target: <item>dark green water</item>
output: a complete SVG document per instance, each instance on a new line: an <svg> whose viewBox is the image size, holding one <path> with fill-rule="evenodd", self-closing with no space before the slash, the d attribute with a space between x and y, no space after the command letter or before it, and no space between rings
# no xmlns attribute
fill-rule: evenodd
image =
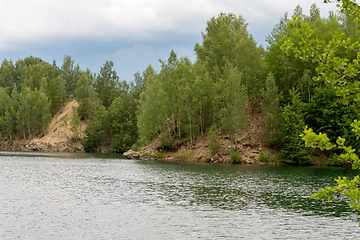
<svg viewBox="0 0 360 240"><path fill-rule="evenodd" d="M233 165L221 165L135 161L122 159L120 155L51 153L0 152L0 239L360 239L360 231L357 213L352 212L343 198L327 204L313 199L309 196L322 187L334 185L333 178L343 175L342 170L337 168L273 166Z"/></svg>

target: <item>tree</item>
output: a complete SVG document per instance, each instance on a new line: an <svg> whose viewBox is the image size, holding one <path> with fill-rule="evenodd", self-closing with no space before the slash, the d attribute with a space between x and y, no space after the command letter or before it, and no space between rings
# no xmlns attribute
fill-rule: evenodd
<svg viewBox="0 0 360 240"><path fill-rule="evenodd" d="M296 56L307 61L316 62L319 64L316 69L318 76L314 77L313 79L336 90L337 100L345 104L352 102L359 104L360 100L360 96L359 92L360 88L359 73L360 67L359 63L360 59L359 49L360 45L358 41L354 42L343 33L335 33L331 41L327 43L315 37L315 31L311 29L307 23L303 23L299 17L298 17L289 22L289 27L293 30L293 34L300 37L298 47L294 47L294 42L287 40L283 46L284 50L294 52ZM357 154L358 150L346 144L346 139L339 135L335 143L331 142L326 134L320 133L316 134L311 128L305 128L304 132L301 136L307 146L315 147L325 150L337 149L341 151L338 159L343 162L351 165L353 169L360 169L360 160ZM312 195L312 197L330 201L334 199L334 195L343 194L351 199L348 204L354 209L360 211L360 176L358 175L351 180L344 177L335 179L338 185L334 187L323 188L316 194ZM353 18L355 24L360 27L360 7L352 0L336 0L342 12ZM360 121L354 119L351 125L353 131L358 138L360 135ZM347 56L342 54L345 50L346 55L352 52L356 52L357 58L349 60ZM324 1L329 3L329 0Z"/></svg>
<svg viewBox="0 0 360 240"><path fill-rule="evenodd" d="M270 146L274 146L279 140L280 127L281 119L280 120L281 112L280 102L281 94L278 90L275 80L274 75L270 72L267 77L265 81L264 88L260 91L263 98L261 103L261 107L264 121L265 129L263 138L266 143Z"/></svg>
<svg viewBox="0 0 360 240"><path fill-rule="evenodd" d="M78 141L78 137L79 133L80 130L82 125L78 111L78 108L73 107L73 116L71 117L70 126L71 127L70 129L75 135L75 141Z"/></svg>
<svg viewBox="0 0 360 240"><path fill-rule="evenodd" d="M101 67L100 72L96 79L94 83L94 88L103 104L107 109L118 96L119 94L119 78L115 70L113 70L114 65L112 61L106 61L104 65Z"/></svg>
<svg viewBox="0 0 360 240"><path fill-rule="evenodd" d="M6 106L5 119L6 131L10 138L10 141L12 141L12 137L16 130L16 123L17 113L19 106L18 98L19 99L17 88L17 85L15 84L12 91L10 100Z"/></svg>
<svg viewBox="0 0 360 240"><path fill-rule="evenodd" d="M5 59L4 59L0 67L0 87L4 87L2 88L8 87L11 92L13 88L16 83L15 67L12 61L11 60L9 61Z"/></svg>
<svg viewBox="0 0 360 240"><path fill-rule="evenodd" d="M58 76L58 77L51 79L49 87L49 91L48 96L51 103L50 109L52 114L54 115L63 105L67 98L66 97L66 93L65 84L63 79L61 75Z"/></svg>
<svg viewBox="0 0 360 240"><path fill-rule="evenodd" d="M221 79L221 83L225 85L223 89L224 89L224 106L221 110L223 113L222 124L226 132L230 134L234 134L235 150L237 150L237 140L238 134L245 130L247 123L248 118L246 110L246 106L248 98L245 86L241 82L242 77L238 70L232 67L229 63L226 70L227 77L225 81Z"/></svg>
<svg viewBox="0 0 360 240"><path fill-rule="evenodd" d="M76 99L79 103L79 105L78 112L81 119L85 119L90 117L91 114L93 114L98 104L97 99L97 94L94 90L92 85L93 79L94 76L91 74L89 69L86 70L88 71L83 72L80 77L77 83L76 89L74 93Z"/></svg>
<svg viewBox="0 0 360 240"><path fill-rule="evenodd" d="M81 74L80 68L79 65L74 66L74 62L69 55L65 55L67 56L64 56L63 63L61 67L61 74L65 84L66 94L67 92L67 97L72 98L74 97L74 93L76 88L76 84Z"/></svg>
<svg viewBox="0 0 360 240"><path fill-rule="evenodd" d="M106 123L107 127L106 128L112 139L110 145L113 152L121 153L127 150L136 142L138 134L137 124L136 117L136 103L131 95L127 96L122 95L113 101L108 110L108 118Z"/></svg>
<svg viewBox="0 0 360 240"><path fill-rule="evenodd" d="M290 91L291 100L289 104L284 107L282 114L281 130L282 132L282 147L280 153L283 158L283 162L299 165L303 165L307 164L311 162L312 158L310 154L310 149L305 147L302 140L299 136L302 132L305 126L304 114L305 107L303 103L300 98L300 94L295 89Z"/></svg>
<svg viewBox="0 0 360 240"><path fill-rule="evenodd" d="M242 16L238 16L231 14L220 13L218 17L214 17L207 22L206 32L202 34L203 41L201 45L197 43L195 46L195 50L197 57L204 65L207 69L208 74L213 83L215 94L212 105L214 122L218 123L220 135L221 133L221 120L223 117L221 110L226 104L223 99L224 93L221 91L226 91L226 86L224 89L220 81L221 79L226 81L227 77L226 66L229 62L241 75L241 81L246 88L247 96L251 93L255 95L261 85L259 81L262 70L262 48L257 46L252 36L247 29L247 24ZM247 103L246 110L248 105Z"/></svg>
<svg viewBox="0 0 360 240"><path fill-rule="evenodd" d="M6 117L5 119L6 107L7 109L9 102L10 104L10 97L8 94L8 88L4 88L0 87L0 139L1 141L3 136L6 131Z"/></svg>

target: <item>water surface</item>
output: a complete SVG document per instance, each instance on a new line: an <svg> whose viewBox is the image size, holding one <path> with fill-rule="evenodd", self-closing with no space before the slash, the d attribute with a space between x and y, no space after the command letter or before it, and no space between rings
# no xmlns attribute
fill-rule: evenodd
<svg viewBox="0 0 360 240"><path fill-rule="evenodd" d="M135 161L123 159L122 155L60 153L0 152L0 239L7 239L356 239L360 238L358 215L349 208L344 197L330 203L323 203L309 196L322 187L334 185L333 178L344 174L340 168L235 165L220 165L185 163L172 163L145 161Z"/></svg>

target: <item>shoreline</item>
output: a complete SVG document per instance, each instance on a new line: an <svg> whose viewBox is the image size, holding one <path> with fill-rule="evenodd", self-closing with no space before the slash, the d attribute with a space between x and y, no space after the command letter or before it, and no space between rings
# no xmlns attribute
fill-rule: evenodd
<svg viewBox="0 0 360 240"><path fill-rule="evenodd" d="M85 152L83 147L80 142L62 141L51 143L53 142L47 142L39 140L33 140L27 141L21 140L17 140L12 144L10 144L6 141L0 142L0 150L3 151L16 151L39 152Z"/></svg>

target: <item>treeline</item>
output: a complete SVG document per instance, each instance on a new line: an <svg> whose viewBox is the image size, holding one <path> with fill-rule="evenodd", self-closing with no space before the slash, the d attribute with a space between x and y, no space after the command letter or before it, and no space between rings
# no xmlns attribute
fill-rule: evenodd
<svg viewBox="0 0 360 240"><path fill-rule="evenodd" d="M203 135L212 125L216 125L220 134L224 131L230 134L236 139L238 132L243 130L247 123L247 112L249 105L249 96L259 94L260 88L258 80L263 74L261 65L264 52L263 47L257 47L253 38L248 32L244 18L230 14L221 14L216 18L212 18L208 23L202 44L196 44L197 62L191 63L188 58L177 58L175 53L171 52L168 61L161 61L162 66L160 72L156 74L147 75L144 83L145 87L140 99L138 124L142 145L158 135L162 139L162 144L169 145L174 138L187 139L192 143L197 136Z"/></svg>
<svg viewBox="0 0 360 240"><path fill-rule="evenodd" d="M295 164L308 164L311 160L310 152L299 137L305 126L311 127L314 131L326 133L332 141L337 136L344 136L357 146L357 140L348 127L350 122L358 117L359 112L353 104L344 105L338 101L335 90L316 81L316 64L286 53L283 44L289 39L296 43L300 41L287 26L289 18L298 16L315 30L314 37L329 43L336 32L343 33L355 40L359 38L359 33L349 16L339 13L331 12L327 18L320 17L320 11L315 4L311 6L310 15L304 15L300 5L295 9L291 17L285 14L266 39L269 45L266 50L257 44L247 29L247 24L242 16L222 13L208 21L206 29L202 36L202 43L197 43L194 48L197 56L196 61L192 62L186 57L179 57L173 50L167 60L160 60L161 70L155 71L151 65L141 73L136 73L132 82L120 81L111 61L107 61L101 68L99 74L94 74L87 70L81 70L69 56L64 57L62 67L57 67L55 62L50 64L38 58L31 57L15 62L3 60L0 70L0 126L1 136L6 139L12 139L15 134L26 139L43 133L53 114L57 112L68 98L76 98L80 105L78 109L79 117L88 121L86 136L81 140L87 151L98 151L103 146L110 146L113 152L122 152L131 148L138 150L154 138L159 137L163 148L170 148L176 139L193 142L211 129L212 135L227 133L237 144L237 135L246 128L249 116L260 101L265 126L264 141L268 146L279 148L283 161ZM344 51L340 53L350 60L356 58L357 52Z"/></svg>
<svg viewBox="0 0 360 240"><path fill-rule="evenodd" d="M82 70L79 65L75 65L70 56L65 56L61 67L57 66L55 60L52 64L31 56L24 59L20 59L16 62L3 60L0 69L0 140L7 140L11 143L16 136L28 140L43 135L54 114L60 110L68 99L75 99L80 103L75 115L80 119L72 121L77 122L81 119L88 121L101 113L106 127L103 134L107 136L100 144L105 144L120 139L120 128L124 128L125 133L130 135L132 140L120 148L114 145L113 150L117 152L127 149L137 140L136 115L136 99L139 95L137 88L133 83L129 84L125 81L121 81L113 69L113 62L107 61L101 68L99 74L91 73L89 69ZM130 118L123 118L124 113L120 111L119 102L123 110L131 111ZM122 120L131 127L120 127ZM94 150L90 148L88 151Z"/></svg>
<svg viewBox="0 0 360 240"><path fill-rule="evenodd" d="M191 142L206 131L212 130L220 134L224 132L230 135L236 143L238 133L246 127L248 117L253 111L249 106L255 106L256 100L261 99L261 106L265 128L263 139L268 146L278 148L283 162L294 164L309 164L312 159L310 149L304 147L304 143L299 136L306 125L315 131L326 133L332 141L338 136L343 136L357 146L357 139L349 127L352 120L358 118L359 112L354 104L343 104L338 101L335 90L316 80L316 64L301 59L293 54L287 54L283 46L285 41L300 42L300 38L292 34L292 30L288 28L289 19L300 16L315 32L313 38L317 38L325 42L330 42L336 33L343 33L355 42L360 35L350 16L336 12L330 12L327 18L320 17L320 11L314 3L306 16L299 5L290 17L286 13L266 39L269 45L266 50L256 44L252 36L247 30L247 25L242 17L232 14L221 14L207 22L206 32L202 33L203 40L201 44L196 44L194 49L198 58L192 63L186 58L179 58L172 52L169 59L162 62L160 73L148 75L144 82L144 92L140 98L138 118L139 136L139 146L144 145L154 137L160 137L163 146L171 145L171 141L176 138L187 139ZM341 54L350 60L356 58L358 52L348 52L344 50ZM339 154L335 151L327 154Z"/></svg>

